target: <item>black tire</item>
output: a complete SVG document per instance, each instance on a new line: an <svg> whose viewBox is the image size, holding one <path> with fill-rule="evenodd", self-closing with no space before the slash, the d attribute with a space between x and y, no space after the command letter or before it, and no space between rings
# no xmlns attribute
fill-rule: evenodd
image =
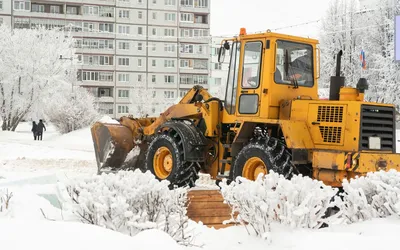
<svg viewBox="0 0 400 250"><path fill-rule="evenodd" d="M180 187L194 187L196 181L199 177L198 174L200 170L200 165L195 162L185 162L184 159L183 147L184 147L179 135L173 130L169 130L168 133L160 134L154 137L152 141L149 146L146 157L146 169L150 171L158 180L167 180L171 183L169 188ZM156 151L162 147L167 147L172 154L173 162L172 168L170 173L167 178L162 179L157 175L153 165L153 161Z"/></svg>
<svg viewBox="0 0 400 250"><path fill-rule="evenodd" d="M294 166L291 161L291 156L285 146L280 143L277 138L262 136L264 137L260 137L252 139L239 153L234 164L233 181L237 177L242 175L245 164L249 159L253 157L257 157L263 161L267 169L268 173L272 170L274 172L284 176L285 178L289 179L295 174L297 174L297 170Z"/></svg>

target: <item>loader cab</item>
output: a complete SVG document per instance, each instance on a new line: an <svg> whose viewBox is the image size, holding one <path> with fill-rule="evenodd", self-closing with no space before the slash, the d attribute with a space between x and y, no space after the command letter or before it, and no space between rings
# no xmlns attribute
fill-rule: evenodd
<svg viewBox="0 0 400 250"><path fill-rule="evenodd" d="M221 64L229 54L229 67L226 90L225 103L225 110L229 115L237 117L257 117L273 119L279 119L279 107L282 100L288 100L297 98L312 99L318 99L317 88L317 66L316 62L317 58L316 40L290 36L268 32L259 34L247 35L245 29L241 29L240 35L232 39L224 40L221 45L218 57L218 60Z"/></svg>

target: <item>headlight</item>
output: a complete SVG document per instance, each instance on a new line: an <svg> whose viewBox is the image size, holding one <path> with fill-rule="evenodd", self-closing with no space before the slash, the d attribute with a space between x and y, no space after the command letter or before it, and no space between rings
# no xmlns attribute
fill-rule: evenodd
<svg viewBox="0 0 400 250"><path fill-rule="evenodd" d="M379 137L369 137L369 149L371 149L380 150L381 148L381 138Z"/></svg>

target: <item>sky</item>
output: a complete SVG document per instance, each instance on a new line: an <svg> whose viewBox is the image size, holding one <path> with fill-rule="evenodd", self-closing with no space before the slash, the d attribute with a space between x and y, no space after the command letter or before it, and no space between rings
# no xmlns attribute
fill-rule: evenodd
<svg viewBox="0 0 400 250"><path fill-rule="evenodd" d="M232 36L238 34L241 27L245 27L248 33L260 32L269 29L274 32L285 33L291 35L298 35L313 38L318 38L318 30L321 22L315 22L311 24L276 30L273 29L319 20L323 17L329 5L330 0L280 0L276 1L272 0L210 0L211 4L211 36Z"/></svg>

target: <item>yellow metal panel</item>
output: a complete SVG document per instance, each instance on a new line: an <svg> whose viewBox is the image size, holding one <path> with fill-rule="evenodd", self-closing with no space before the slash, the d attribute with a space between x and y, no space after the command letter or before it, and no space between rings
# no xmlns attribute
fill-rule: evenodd
<svg viewBox="0 0 400 250"><path fill-rule="evenodd" d="M324 152L314 151L313 154L313 168L320 168L338 170L345 170L345 165L346 157L345 153L341 152Z"/></svg>
<svg viewBox="0 0 400 250"><path fill-rule="evenodd" d="M310 149L314 148L314 145L311 139L311 136L305 123L305 122L300 121L281 120L279 123L283 132L288 148L305 149Z"/></svg>
<svg viewBox="0 0 400 250"><path fill-rule="evenodd" d="M394 170L400 171L400 154L383 154L363 153L359 153L359 162L357 167L357 165L353 165L352 167L352 171L360 172L362 173L373 172L382 170L387 171L391 169L396 169ZM358 157L358 153L357 155L354 155L353 159L356 159Z"/></svg>

